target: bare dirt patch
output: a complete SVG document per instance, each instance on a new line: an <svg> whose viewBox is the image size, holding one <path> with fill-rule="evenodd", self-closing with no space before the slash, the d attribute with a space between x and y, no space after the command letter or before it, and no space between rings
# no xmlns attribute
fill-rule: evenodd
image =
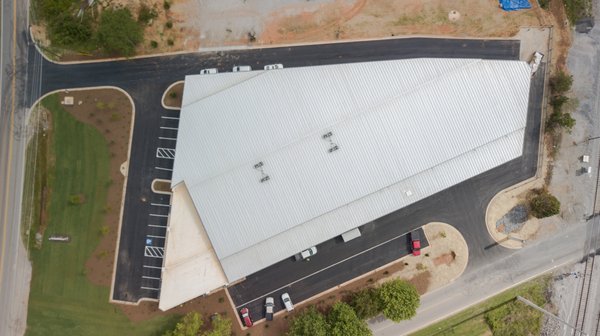
<svg viewBox="0 0 600 336"><path fill-rule="evenodd" d="M163 105L173 108L177 108L177 109L181 108L183 95L184 83L182 82L169 87L165 93L163 99Z"/></svg>
<svg viewBox="0 0 600 336"><path fill-rule="evenodd" d="M456 256L456 254L452 251L449 253L445 253L433 259L434 261L433 260L434 265L438 266L441 265L449 265L455 260Z"/></svg>
<svg viewBox="0 0 600 336"><path fill-rule="evenodd" d="M65 96L74 97L74 106L63 105L64 109L69 112L79 121L95 127L105 138L109 146L110 152L110 181L107 185L108 192L107 202L102 211L106 213L103 231L98 233L102 238L93 255L86 263L87 277L94 284L104 286L110 286L118 231L124 178L120 171L120 165L127 160L133 106L128 98L120 91L113 89L94 89L90 90L62 91L57 94L62 102Z"/></svg>

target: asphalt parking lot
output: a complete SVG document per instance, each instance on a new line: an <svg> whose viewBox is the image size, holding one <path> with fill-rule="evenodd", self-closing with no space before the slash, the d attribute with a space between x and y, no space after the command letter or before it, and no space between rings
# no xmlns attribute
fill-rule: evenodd
<svg viewBox="0 0 600 336"><path fill-rule="evenodd" d="M162 93L171 83L183 79L186 74L197 73L204 68L217 68L221 71L229 71L235 65L248 64L259 70L264 64L283 63L286 67L424 57L504 59L517 60L519 55L519 42L511 40L473 40L409 38L362 42L342 43L263 49L240 50L144 58L114 62L106 62L71 65L58 65L45 61L42 83L42 94L51 90L99 85L111 85L121 87L133 97L136 112L123 217L112 300L134 302L144 298L157 299L164 240L164 230L169 201L168 195L155 194L149 189L154 178L170 179L174 144L177 120L162 117L178 118L178 111L164 110L160 104ZM449 223L457 227L477 249L490 243L486 231L483 235L479 228L471 224L480 220L479 208L485 203L488 190L495 192L524 178L531 170L521 169L522 163L516 161L495 169L500 173L485 173L480 185L465 185L464 190L458 188L461 197L452 197L441 206L421 201L394 214L373 222L390 221L397 225L373 225L372 229L378 231L381 237L394 237L426 223L427 218L438 219L445 216L431 216L432 213L440 214L458 211ZM431 197L442 200L448 194L443 192ZM325 262L335 263L335 252L330 259L324 258ZM319 252L320 257L327 255L326 248ZM487 254L501 253L489 248ZM458 208L452 204L464 201Z"/></svg>

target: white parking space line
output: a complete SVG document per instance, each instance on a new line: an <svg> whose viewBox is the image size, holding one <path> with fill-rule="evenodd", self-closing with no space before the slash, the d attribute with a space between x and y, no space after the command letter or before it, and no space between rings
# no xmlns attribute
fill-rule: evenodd
<svg viewBox="0 0 600 336"><path fill-rule="evenodd" d="M164 239L166 237L162 236L150 235L146 235L147 237L154 238Z"/></svg>
<svg viewBox="0 0 600 336"><path fill-rule="evenodd" d="M167 228L167 226L156 225L150 224L147 226L152 227L163 228Z"/></svg>
<svg viewBox="0 0 600 336"><path fill-rule="evenodd" d="M155 167L155 169L169 171L173 171L173 169L166 168L160 167Z"/></svg>
<svg viewBox="0 0 600 336"><path fill-rule="evenodd" d="M147 279L157 280L161 280L161 278L155 277L146 276L142 276L142 278Z"/></svg>
<svg viewBox="0 0 600 336"><path fill-rule="evenodd" d="M174 130L178 130L178 128L170 127L162 126L159 128L163 129Z"/></svg>
<svg viewBox="0 0 600 336"><path fill-rule="evenodd" d="M236 307L237 308L247 305L255 301L259 300L276 292L287 287L289 287L295 284L331 268L347 261L376 248L406 235L407 234L402 234L387 240L383 242L364 250L346 258L330 265L305 276L301 278L291 282L272 291Z"/></svg>
<svg viewBox="0 0 600 336"><path fill-rule="evenodd" d="M179 120L179 118L177 117L173 117L161 116L162 119L166 119Z"/></svg>
<svg viewBox="0 0 600 336"><path fill-rule="evenodd" d="M147 287L141 286L142 289L151 290L160 291L160 289L156 288Z"/></svg>
<svg viewBox="0 0 600 336"><path fill-rule="evenodd" d="M143 265L144 268L158 269L162 269L162 267L154 266L147 265Z"/></svg>
<svg viewBox="0 0 600 336"><path fill-rule="evenodd" d="M144 257L154 258L158 258L162 259L164 257L162 256L157 256L147 255Z"/></svg>
<svg viewBox="0 0 600 336"><path fill-rule="evenodd" d="M165 204L155 203L151 203L152 206L159 206L166 207L170 207L170 204Z"/></svg>
<svg viewBox="0 0 600 336"><path fill-rule="evenodd" d="M169 140L174 141L178 140L176 138L164 137L157 137L161 140Z"/></svg>
<svg viewBox="0 0 600 336"><path fill-rule="evenodd" d="M156 217L160 217L167 218L168 216L168 215L152 214L148 214L151 216Z"/></svg>

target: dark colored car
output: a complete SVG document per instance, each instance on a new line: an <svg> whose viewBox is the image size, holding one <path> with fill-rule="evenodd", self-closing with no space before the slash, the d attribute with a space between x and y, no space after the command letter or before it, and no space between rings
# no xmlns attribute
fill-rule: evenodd
<svg viewBox="0 0 600 336"><path fill-rule="evenodd" d="M240 313L243 323L246 327L251 327L253 324L251 317L250 317L248 308L242 308L240 311Z"/></svg>
<svg viewBox="0 0 600 336"><path fill-rule="evenodd" d="M419 256L421 247L420 235L418 231L414 231L410 233L411 245L412 254L415 256Z"/></svg>

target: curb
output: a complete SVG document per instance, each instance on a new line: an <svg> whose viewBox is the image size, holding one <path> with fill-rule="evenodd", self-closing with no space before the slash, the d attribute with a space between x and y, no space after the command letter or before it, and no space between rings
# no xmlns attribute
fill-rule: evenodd
<svg viewBox="0 0 600 336"><path fill-rule="evenodd" d="M161 104L164 109L171 110L179 110L182 108L180 107L169 106L165 104L165 100L167 92L168 92L175 86L179 84L183 84L186 82L183 80L179 80L181 81L177 81L168 86L163 93L161 100Z"/></svg>

